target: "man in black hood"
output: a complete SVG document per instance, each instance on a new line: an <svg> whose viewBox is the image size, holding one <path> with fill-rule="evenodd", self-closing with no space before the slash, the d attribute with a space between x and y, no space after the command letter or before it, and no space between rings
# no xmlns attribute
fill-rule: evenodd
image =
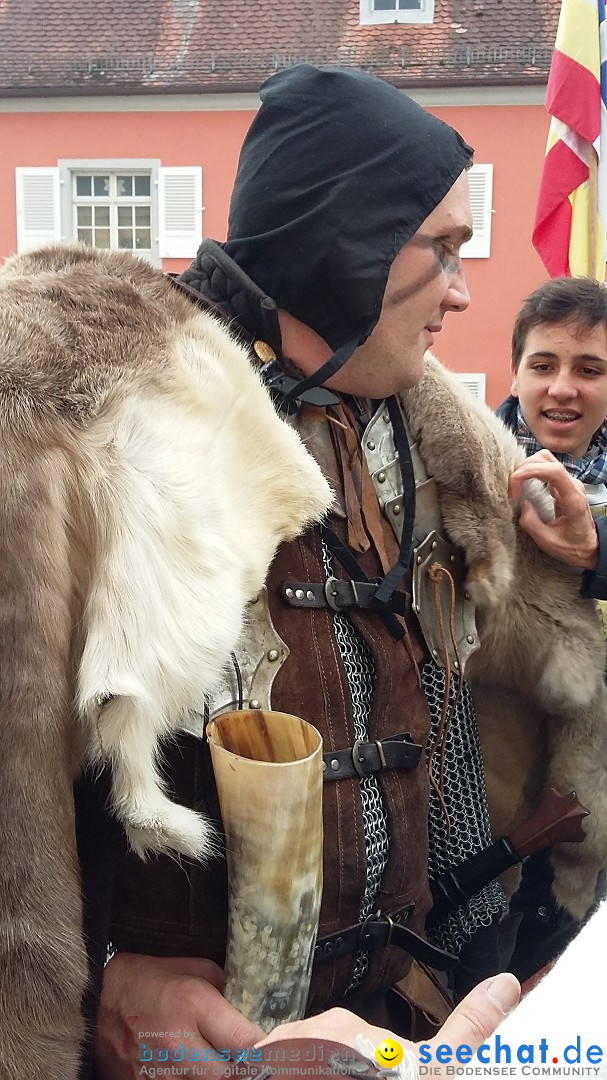
<svg viewBox="0 0 607 1080"><path fill-rule="evenodd" d="M445 970L452 966L451 956L503 911L503 895L493 884L432 933L432 946L422 939L431 901L428 878L441 872L455 854L486 846L490 836L472 701L465 686L454 707L441 785L429 783L424 749L438 734L447 678L430 657L411 611L406 584L416 500L411 461L397 394L421 379L425 354L448 312L464 311L470 302L458 253L472 226L466 170L473 152L457 133L391 86L362 72L314 68L306 63L272 77L261 89L262 104L243 145L232 199L226 244L206 241L178 283L199 305L220 311L251 345L277 404L290 418L335 485L335 507L326 526L280 548L269 575L267 626L288 649L265 650L269 658L288 657L272 671L271 708L307 717L321 730L325 753L325 858L323 902L308 1011L316 1012L338 1003L406 1036L410 1018L401 998L391 996L388 989L406 974L413 956ZM251 1044L260 1035L221 996L226 927L224 862L185 871L165 858L145 866L127 857L119 867L110 938L119 951L106 969L98 1039L99 1077L117 1080L135 1075L138 1032L188 1031L198 1053ZM170 758L170 780L179 799L213 814L216 805L204 739L187 735ZM271 700L243 667L231 700L268 708ZM449 840L442 843L443 807L454 806ZM476 977L494 971L492 956ZM381 499L388 477L394 498ZM471 811L461 816L462 790Z"/></svg>
<svg viewBox="0 0 607 1080"><path fill-rule="evenodd" d="M473 151L458 134L390 85L361 72L315 68L305 63L272 77L261 89L262 106L249 131L242 149L230 209L227 240L222 251L233 263L231 270L214 243L203 244L192 267L181 277L216 301L225 301L217 282L223 267L235 290L242 271L241 283L247 292L244 275L259 288L258 304L242 312L249 330L266 338L278 354L281 345L275 308L313 330L336 369L370 336L384 308L416 301L416 324L409 330L409 309L398 338L415 333L415 347L427 348L431 328L438 329L446 309L464 310L469 300L457 256L461 244L472 234L465 173ZM385 296L388 274L406 244L408 248L407 268L396 299ZM448 263L458 280L458 296L446 298L438 282ZM420 227L447 196L443 215L423 231ZM387 376L381 396L402 388ZM404 384L409 385L419 377L420 359L416 370ZM329 374L324 369L315 376L325 383ZM412 264L412 253L423 254Z"/></svg>

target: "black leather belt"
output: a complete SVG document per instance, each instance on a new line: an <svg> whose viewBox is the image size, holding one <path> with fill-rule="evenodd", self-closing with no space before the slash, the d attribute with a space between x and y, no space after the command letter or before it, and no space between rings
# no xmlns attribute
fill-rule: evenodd
<svg viewBox="0 0 607 1080"><path fill-rule="evenodd" d="M363 922L317 940L314 953L314 963L321 964L337 959L354 951L368 951L393 945L400 947L415 959L439 971L451 970L458 965L458 958L430 944L405 925L409 919L413 910L411 906L388 915L383 915L379 912L370 916Z"/></svg>
<svg viewBox="0 0 607 1080"><path fill-rule="evenodd" d="M357 776L364 778L380 771L398 768L411 770L417 767L423 747L414 742L410 734L405 732L390 737L382 741L366 742L358 739L351 748L323 753L323 777L325 781L338 780Z"/></svg>
<svg viewBox="0 0 607 1080"><path fill-rule="evenodd" d="M378 581L366 582L340 579L331 577L324 583L286 581L281 584L280 591L283 598L291 607L310 609L329 608L336 612L350 608L367 609L381 611L390 611L397 614L404 615L410 611L411 603L410 594L403 592L393 593L388 605L377 604L375 597L378 586Z"/></svg>

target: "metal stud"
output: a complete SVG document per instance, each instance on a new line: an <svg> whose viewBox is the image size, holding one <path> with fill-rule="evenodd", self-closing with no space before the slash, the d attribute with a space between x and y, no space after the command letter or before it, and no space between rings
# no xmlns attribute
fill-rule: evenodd
<svg viewBox="0 0 607 1080"><path fill-rule="evenodd" d="M396 503L392 508L392 511L393 515L397 516L401 513L401 508L400 504Z"/></svg>
<svg viewBox="0 0 607 1080"><path fill-rule="evenodd" d="M469 644L474 644L475 640L474 636L469 634L466 639Z"/></svg>
<svg viewBox="0 0 607 1080"><path fill-rule="evenodd" d="M263 363L267 363L276 360L276 355L274 351L265 341L258 339L253 344L253 348L257 356Z"/></svg>
<svg viewBox="0 0 607 1080"><path fill-rule="evenodd" d="M471 600L471 595L469 591L465 591L464 596L465 600L467 600L467 601Z"/></svg>
<svg viewBox="0 0 607 1080"><path fill-rule="evenodd" d="M330 766L333 771L338 771L340 767L340 763L338 759L332 759L330 763Z"/></svg>
<svg viewBox="0 0 607 1080"><path fill-rule="evenodd" d="M456 558L455 554L451 554L450 556L450 560L451 562L455 562Z"/></svg>
<svg viewBox="0 0 607 1080"><path fill-rule="evenodd" d="M287 588L285 591L285 597L289 599L293 599L294 597L294 592L291 588Z"/></svg>
<svg viewBox="0 0 607 1080"><path fill-rule="evenodd" d="M301 589L297 589L295 592L295 597L299 600L303 600L305 596L305 592Z"/></svg>
<svg viewBox="0 0 607 1080"><path fill-rule="evenodd" d="M431 550L435 550L437 547L437 542L433 542L431 546Z"/></svg>
<svg viewBox="0 0 607 1080"><path fill-rule="evenodd" d="M257 710L261 708L261 704L258 699L251 699L249 702L249 708L252 710Z"/></svg>
<svg viewBox="0 0 607 1080"><path fill-rule="evenodd" d="M388 411L385 411L382 415L382 419L385 424L389 423L390 419Z"/></svg>
<svg viewBox="0 0 607 1080"><path fill-rule="evenodd" d="M386 479L386 474L384 471L380 471L379 473L378 471L376 478L378 483L384 483Z"/></svg>
<svg viewBox="0 0 607 1080"><path fill-rule="evenodd" d="M279 653L277 649L272 649L268 651L267 657L268 661L272 662L276 662L279 658Z"/></svg>
<svg viewBox="0 0 607 1080"><path fill-rule="evenodd" d="M370 440L367 443L367 448L372 451L376 449L376 445L374 441Z"/></svg>
<svg viewBox="0 0 607 1080"><path fill-rule="evenodd" d="M315 597L313 591L309 589L306 593L306 599L309 601L313 601Z"/></svg>

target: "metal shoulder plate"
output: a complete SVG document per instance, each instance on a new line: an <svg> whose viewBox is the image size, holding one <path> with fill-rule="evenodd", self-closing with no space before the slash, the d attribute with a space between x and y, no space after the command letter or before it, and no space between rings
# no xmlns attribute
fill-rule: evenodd
<svg viewBox="0 0 607 1080"><path fill-rule="evenodd" d="M464 589L466 569L462 551L453 545L444 534L436 483L428 474L417 444L409 439L416 485L416 513L413 534L412 579L413 607L429 651L438 665L445 667L445 651L452 669L463 672L467 659L479 647L474 605ZM383 403L368 424L363 437L363 449L375 491L381 508L400 542L404 517L402 478L388 411Z"/></svg>
<svg viewBox="0 0 607 1080"><path fill-rule="evenodd" d="M236 651L235 658L242 682L242 704L244 708L271 710L271 688L276 675L288 657L290 650L278 633L273 623L269 608L267 587L263 586L255 600L247 605L244 629ZM235 663L230 663L225 669L209 704L209 718L239 708L239 692ZM196 735L203 736L203 707L200 711L191 715L185 729Z"/></svg>

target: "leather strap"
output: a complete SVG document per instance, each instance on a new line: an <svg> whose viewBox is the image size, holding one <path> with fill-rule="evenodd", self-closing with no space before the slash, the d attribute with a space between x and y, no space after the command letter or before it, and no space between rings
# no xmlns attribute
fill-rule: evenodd
<svg viewBox="0 0 607 1080"><path fill-rule="evenodd" d="M409 733L400 733L382 741L368 742L357 740L351 748L323 753L323 777L325 781L338 780L358 776L364 778L385 769L401 768L411 770L417 767L423 747L415 743Z"/></svg>
<svg viewBox="0 0 607 1080"><path fill-rule="evenodd" d="M289 606L308 609L331 608L334 612L350 608L358 608L385 611L385 606L376 604L375 597L378 585L377 581L369 582L346 580L331 577L324 583L284 581L281 586L281 595ZM404 615L411 609L411 598L409 594L399 592L393 594L388 606L389 610L397 614Z"/></svg>
<svg viewBox="0 0 607 1080"><path fill-rule="evenodd" d="M368 951L393 945L400 947L420 963L424 963L439 971L446 971L455 968L458 963L457 957L437 948L421 938L405 925L414 909L410 907L394 912L391 916L378 913L370 916L363 922L317 940L314 955L314 963L320 964L334 960L354 951Z"/></svg>

